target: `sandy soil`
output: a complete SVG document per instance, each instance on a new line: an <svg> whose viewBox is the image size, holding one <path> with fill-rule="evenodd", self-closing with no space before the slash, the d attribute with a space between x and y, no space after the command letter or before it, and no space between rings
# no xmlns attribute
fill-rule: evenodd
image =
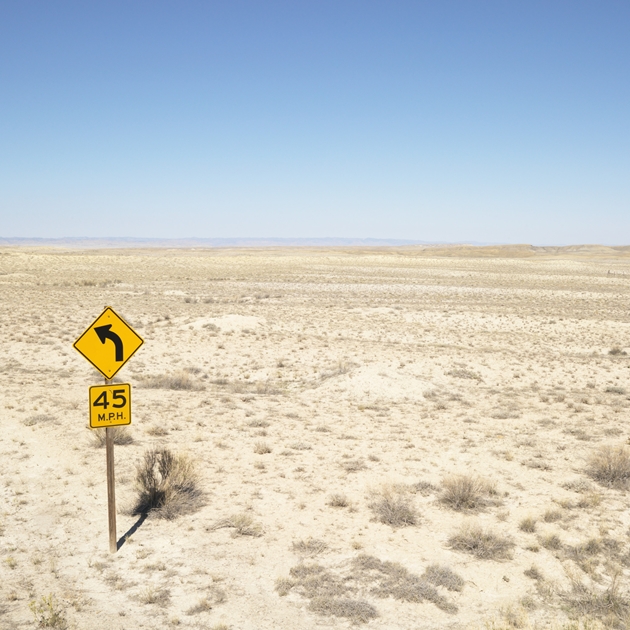
<svg viewBox="0 0 630 630"><path fill-rule="evenodd" d="M171 628L294 629L349 627L361 619L325 614L353 609L373 612L366 627L378 629L509 627L571 627L567 619L593 616L613 627L627 627L630 501L625 490L600 484L587 475L589 459L604 445L621 446L628 440L630 356L630 252L603 248L535 251L527 247L479 252L453 249L101 250L0 249L1 412L0 628L36 628L33 611L51 594L59 620L42 610L50 626L103 629ZM71 345L107 304L113 306L145 338L145 344L118 376L134 388L133 444L116 447L119 552L108 554L104 449L95 447L87 423L87 387L103 380ZM205 505L171 520L150 516L125 538L139 518L129 513L136 496L135 471L146 450L159 445L195 460ZM465 525L480 525L505 543L505 557L480 558L456 545L453 536ZM449 475L479 476L489 490L474 507L455 509L444 499ZM387 498L416 518L397 526L378 521ZM429 579L428 566L450 568L452 590ZM168 390L169 376L187 373L190 389ZM304 566L320 579L309 591ZM400 583L377 582L389 571Z"/></svg>

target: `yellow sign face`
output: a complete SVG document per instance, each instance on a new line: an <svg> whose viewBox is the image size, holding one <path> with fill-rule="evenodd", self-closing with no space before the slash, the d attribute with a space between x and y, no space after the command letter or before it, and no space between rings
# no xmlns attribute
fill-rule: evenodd
<svg viewBox="0 0 630 630"><path fill-rule="evenodd" d="M106 379L111 379L116 374L143 343L142 338L118 315L108 306L104 311L82 335L74 344L74 348L79 352L99 371L104 375Z"/></svg>
<svg viewBox="0 0 630 630"><path fill-rule="evenodd" d="M131 424L131 386L128 384L117 384L113 385L94 386L89 388L90 422L90 428L97 428L127 425Z"/></svg>

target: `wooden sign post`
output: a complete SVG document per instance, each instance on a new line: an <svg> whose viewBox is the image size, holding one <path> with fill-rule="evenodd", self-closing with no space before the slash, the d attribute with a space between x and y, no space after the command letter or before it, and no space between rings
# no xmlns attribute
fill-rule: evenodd
<svg viewBox="0 0 630 630"><path fill-rule="evenodd" d="M104 311L81 336L74 344L75 348L95 367L105 376L105 386L94 386L89 388L89 427L95 429L105 429L109 545L110 553L116 553L117 547L115 485L114 448L114 427L131 424L131 386L127 384L112 384L112 378L144 342L138 334L116 313L109 306Z"/></svg>
<svg viewBox="0 0 630 630"><path fill-rule="evenodd" d="M117 553L117 538L116 515L115 484L114 449L113 430L110 426L105 427L106 437L106 459L107 481L108 509L109 541L109 548L111 553ZM105 379L105 384L110 385L112 382Z"/></svg>

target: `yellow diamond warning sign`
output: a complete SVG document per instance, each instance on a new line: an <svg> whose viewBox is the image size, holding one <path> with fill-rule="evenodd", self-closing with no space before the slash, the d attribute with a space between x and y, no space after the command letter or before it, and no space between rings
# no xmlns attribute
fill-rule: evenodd
<svg viewBox="0 0 630 630"><path fill-rule="evenodd" d="M111 379L116 374L143 343L142 338L111 308L107 307L104 311L82 335L74 344L75 349L79 352L98 370L104 375L106 379Z"/></svg>
<svg viewBox="0 0 630 630"><path fill-rule="evenodd" d="M131 386L128 384L117 384L113 385L95 386L89 388L90 422L90 428L97 428L127 425L131 424Z"/></svg>

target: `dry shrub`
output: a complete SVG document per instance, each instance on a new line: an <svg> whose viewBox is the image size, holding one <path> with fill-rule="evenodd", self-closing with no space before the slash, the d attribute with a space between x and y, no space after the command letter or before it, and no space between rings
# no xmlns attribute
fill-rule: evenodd
<svg viewBox="0 0 630 630"><path fill-rule="evenodd" d="M238 514L219 520L208 528L211 531L224 528L234 528L233 537L240 536L249 536L258 537L262 535L262 528L259 524L255 523L252 517L247 514Z"/></svg>
<svg viewBox="0 0 630 630"><path fill-rule="evenodd" d="M202 494L198 487L198 479L194 464L188 457L182 454L174 455L170 450L158 448L146 451L142 462L137 466L136 479L136 485L138 492L138 497L132 514L144 514L151 512L162 518L172 519L181 514L189 513L200 507L202 500Z"/></svg>
<svg viewBox="0 0 630 630"><path fill-rule="evenodd" d="M469 511L481 509L491 503L496 504L497 500L492 500L491 497L496 497L497 494L495 485L491 482L482 478L472 475L452 475L443 479L442 486L442 493L440 497L440 501L452 509L459 511Z"/></svg>
<svg viewBox="0 0 630 630"><path fill-rule="evenodd" d="M309 610L318 614L323 615L348 618L354 623L365 623L378 616L378 612L374 606L363 600L358 600L342 598L326 597L321 597L312 599L309 605Z"/></svg>
<svg viewBox="0 0 630 630"><path fill-rule="evenodd" d="M599 448L591 457L587 470L589 476L603 485L611 487L622 488L627 487L630 476L630 449L623 444L616 446L606 445Z"/></svg>
<svg viewBox="0 0 630 630"><path fill-rule="evenodd" d="M204 390L203 384L192 378L190 373L182 370L173 374L166 374L146 376L141 378L141 385L146 388L157 389L186 390Z"/></svg>
<svg viewBox="0 0 630 630"><path fill-rule="evenodd" d="M382 523L395 527L403 527L417 524L418 520L418 515L411 503L407 492L391 486L385 486L381 491L375 494L374 501L368 506L374 513L377 520Z"/></svg>
<svg viewBox="0 0 630 630"><path fill-rule="evenodd" d="M134 441L133 437L127 427L123 426L116 426L108 428L113 439L113 443L117 445L127 445L133 443ZM106 446L106 429L96 429L92 431L91 438L91 444L96 448L102 448Z"/></svg>
<svg viewBox="0 0 630 630"><path fill-rule="evenodd" d="M512 550L515 544L511 538L498 535L490 530L486 530L477 524L464 524L460 530L450 537L448 543L451 548L469 553L480 559L489 559L493 560L510 559L512 556Z"/></svg>

